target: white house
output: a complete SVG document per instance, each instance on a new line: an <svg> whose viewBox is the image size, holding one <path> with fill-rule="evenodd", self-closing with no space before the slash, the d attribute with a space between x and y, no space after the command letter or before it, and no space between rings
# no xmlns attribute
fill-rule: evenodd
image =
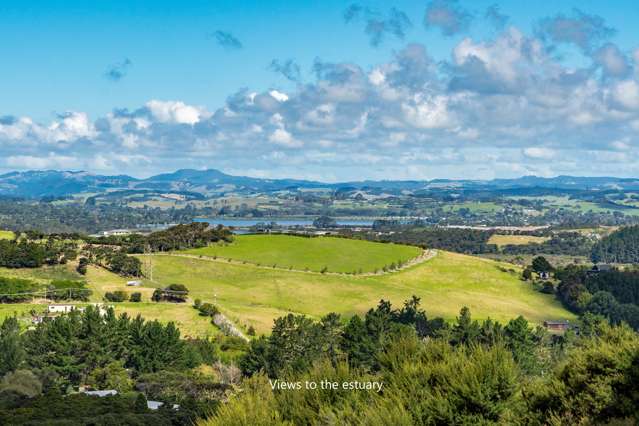
<svg viewBox="0 0 639 426"><path fill-rule="evenodd" d="M77 307L76 305L68 304L51 304L53 305L48 305L47 312L50 313L68 313L76 309L82 311L85 309L82 307Z"/></svg>

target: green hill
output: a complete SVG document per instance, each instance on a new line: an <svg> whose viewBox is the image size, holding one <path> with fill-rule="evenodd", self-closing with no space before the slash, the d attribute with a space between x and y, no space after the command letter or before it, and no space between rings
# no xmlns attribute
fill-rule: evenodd
<svg viewBox="0 0 639 426"><path fill-rule="evenodd" d="M320 271L326 267L329 272L372 272L394 263L407 261L418 256L422 252L419 248L405 245L374 243L364 241L330 237L319 237L309 238L287 235L240 235L230 244L218 244L203 248L188 250L183 253L230 259L268 266L276 265L286 269L290 268L299 270Z"/></svg>
<svg viewBox="0 0 639 426"><path fill-rule="evenodd" d="M187 284L192 296L208 301L217 301L221 309L233 320L245 326L253 325L259 332L268 332L274 319L291 312L319 317L329 312L336 312L347 316L365 311L382 299L398 304L415 294L422 299L422 305L430 316L439 316L453 320L462 306L468 306L476 318L492 318L502 322L523 314L530 322L539 323L546 319L571 319L575 316L564 309L553 296L540 293L519 279L520 273L515 266L469 256L440 251L434 258L404 270L383 275L363 276L337 275L324 275L317 273L293 272L249 265L231 264L224 261L165 255L154 256L154 279L163 285L175 282Z"/></svg>
<svg viewBox="0 0 639 426"><path fill-rule="evenodd" d="M185 334L191 336L213 334L218 332L206 317L199 316L189 303L180 304L151 302L150 297L155 287L163 287L173 283L185 284L190 291L189 298L217 303L224 314L242 327L254 326L258 332L269 332L274 319L290 312L305 314L317 318L329 312L337 312L347 317L355 313L362 313L385 298L397 306L414 294L422 299L422 305L430 317L440 316L451 321L457 316L461 307L468 306L476 319L492 318L504 322L521 314L535 324L547 319L571 319L575 316L564 309L554 297L534 290L531 285L520 280L520 270L514 265L439 250L434 257L399 271L378 275L323 274L318 272L295 271L191 255L184 256L184 252L142 256L145 266L153 265L153 281L145 279L142 287L126 287L127 279L91 265L85 278L93 293L90 302L100 301L106 291L142 292L143 303L115 303L116 311L163 321L176 321ZM379 262L383 264L397 259L398 253L407 247L333 238L304 238L272 236L240 237L238 246L213 247L221 252L232 249L234 255L257 262L267 253L271 256L291 241L298 245L287 251L287 260L298 267L325 265L331 270L338 270L337 264L348 271L359 268L363 258L365 269L370 270ZM46 281L61 276L74 276L74 264L51 268L0 270L0 274ZM0 317L18 312L24 313L34 308L41 311L46 305L0 305ZM318 254L324 256L321 263L299 263ZM339 253L321 252L325 240ZM357 247L356 255L348 256L344 254L349 247ZM383 258L379 251L389 250L390 259ZM414 256L416 248L408 247L413 253L406 252L406 258ZM375 262L368 261L368 252L374 253Z"/></svg>

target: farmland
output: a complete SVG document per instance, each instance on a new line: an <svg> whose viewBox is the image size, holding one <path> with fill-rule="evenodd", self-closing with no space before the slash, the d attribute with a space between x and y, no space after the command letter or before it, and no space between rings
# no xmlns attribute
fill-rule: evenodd
<svg viewBox="0 0 639 426"><path fill-rule="evenodd" d="M374 244L363 241L329 237L313 238L308 238L286 235L239 235L231 245L223 243L186 251L185 253L213 257L218 257L248 262L254 264L283 267L299 270L320 271L325 268L332 272L373 272L393 263L407 261L418 256L422 252L418 248L409 246L392 244Z"/></svg>
<svg viewBox="0 0 639 426"><path fill-rule="evenodd" d="M549 237L543 237L527 235L509 235L493 234L488 241L488 244L494 244L501 247L507 245L523 245L531 243L536 243L538 244L543 242L549 240Z"/></svg>
<svg viewBox="0 0 639 426"><path fill-rule="evenodd" d="M378 262L384 263L383 250L389 250L391 261L403 255L408 259L420 251L414 247L332 238L305 238L273 236L245 236L226 246L211 246L200 251L214 250L237 260L232 262L206 257L182 256L190 251L141 257L147 268L153 267L153 281L144 279L141 287L126 287L127 279L91 265L84 278L76 274L71 264L33 269L1 270L2 275L34 279L43 283L57 278L84 279L93 292L90 302L101 302L106 291L142 292L142 303L115 303L116 311L163 321L175 321L186 336L216 335L217 330L188 303L183 304L150 302L153 289L180 282L188 287L190 300L199 299L217 304L225 315L245 330L251 325L260 333L269 332L273 319L291 312L318 318L329 312L336 312L346 317L363 312L383 299L399 304L413 295L420 297L429 317L440 316L453 321L462 306L468 306L476 319L491 318L504 322L521 314L535 324L547 319L574 318L551 296L537 292L528 284L521 281L519 268L513 265L439 250L433 258L403 270L379 275L324 274L317 272L292 271L252 264L275 256L285 243L293 243L287 257L283 256L279 263L312 268L328 265L329 269L349 271L357 267L364 258L363 269L372 270ZM2 305L0 316L28 312L34 305ZM327 243L336 254L331 258L320 250ZM320 261L301 263L302 259L311 259L310 252L323 257ZM359 256L344 256L353 247L357 247ZM375 261L368 261L369 252Z"/></svg>

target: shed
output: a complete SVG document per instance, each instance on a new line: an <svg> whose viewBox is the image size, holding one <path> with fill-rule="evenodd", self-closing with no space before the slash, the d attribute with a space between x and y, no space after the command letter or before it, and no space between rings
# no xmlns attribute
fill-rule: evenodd
<svg viewBox="0 0 639 426"><path fill-rule="evenodd" d="M547 320L545 321L544 322L544 327L552 331L565 331L569 329L570 327L570 322L565 320L551 321L553 320Z"/></svg>

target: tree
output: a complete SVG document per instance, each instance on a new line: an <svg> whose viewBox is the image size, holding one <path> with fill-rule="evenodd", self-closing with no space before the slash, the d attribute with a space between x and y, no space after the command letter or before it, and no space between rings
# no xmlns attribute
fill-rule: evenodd
<svg viewBox="0 0 639 426"><path fill-rule="evenodd" d="M20 327L16 317L7 317L0 327L0 376L2 376L17 369L23 362L25 354L20 337Z"/></svg>
<svg viewBox="0 0 639 426"><path fill-rule="evenodd" d="M87 267L89 263L89 260L85 257L81 257L78 262L78 265L76 269L77 272L82 275L86 275L87 271Z"/></svg>
<svg viewBox="0 0 639 426"><path fill-rule="evenodd" d="M527 267L523 269L522 276L523 280L528 281L532 279L532 271L531 267Z"/></svg>
<svg viewBox="0 0 639 426"><path fill-rule="evenodd" d="M160 302L163 298L163 290L158 288L159 289L155 289L152 295L152 296L151 300L155 302Z"/></svg>
<svg viewBox="0 0 639 426"><path fill-rule="evenodd" d="M92 386L97 389L113 389L119 392L125 392L131 390L133 386L133 381L132 381L123 365L122 361L112 361L105 366L96 368L90 373L86 380L87 384Z"/></svg>
<svg viewBox="0 0 639 426"><path fill-rule="evenodd" d="M551 265L545 257L541 256L538 256L533 259L531 266L533 271L537 273L548 272L550 272L554 270L553 266Z"/></svg>
<svg viewBox="0 0 639 426"><path fill-rule="evenodd" d="M128 296L126 292L121 290L116 290L118 291L110 292L106 292L104 297L107 301L114 302L123 302L127 300Z"/></svg>
<svg viewBox="0 0 639 426"><path fill-rule="evenodd" d="M514 359L525 372L533 372L539 366L535 354L536 342L535 337L526 320L521 315L515 319L509 321L504 330L506 345L513 355Z"/></svg>
<svg viewBox="0 0 639 426"><path fill-rule="evenodd" d="M475 342L480 333L480 328L478 322L472 320L469 308L463 307L460 311L460 315L457 319L457 323L453 326L451 336L451 344L458 345L469 344Z"/></svg>
<svg viewBox="0 0 639 426"><path fill-rule="evenodd" d="M4 375L0 384L0 394L10 393L20 397L32 398L38 395L42 392L42 384L33 372L26 370L17 370Z"/></svg>

